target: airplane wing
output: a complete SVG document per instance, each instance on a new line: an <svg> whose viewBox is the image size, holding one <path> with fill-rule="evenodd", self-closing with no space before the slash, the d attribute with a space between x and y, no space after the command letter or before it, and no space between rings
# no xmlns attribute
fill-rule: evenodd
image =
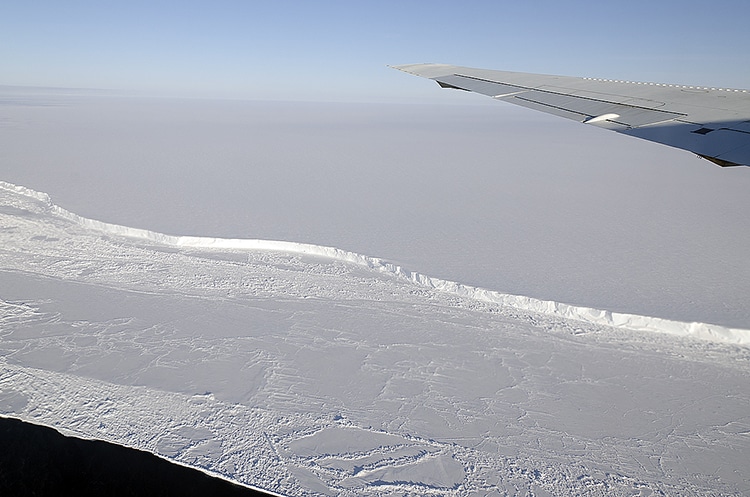
<svg viewBox="0 0 750 497"><path fill-rule="evenodd" d="M442 87L476 92L499 100L690 151L721 166L750 166L750 90L725 89L560 76L488 70L440 64L411 64L391 67L405 72L434 80Z"/></svg>

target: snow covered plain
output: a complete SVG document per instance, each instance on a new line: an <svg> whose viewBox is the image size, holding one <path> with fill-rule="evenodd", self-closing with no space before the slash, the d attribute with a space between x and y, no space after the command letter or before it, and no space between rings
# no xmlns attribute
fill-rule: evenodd
<svg viewBox="0 0 750 497"><path fill-rule="evenodd" d="M169 234L292 241L327 246L379 257L431 276L513 294L619 312L745 328L750 328L750 265L746 254L750 241L750 171L746 168L722 169L691 154L471 95L460 99L477 105L424 105L249 102L110 97L75 94L12 92L0 90L0 180L48 193L62 207L81 216ZM434 91L444 98L452 94L435 86Z"/></svg>
<svg viewBox="0 0 750 497"><path fill-rule="evenodd" d="M254 242L191 238L187 240L85 220L52 205L45 195L5 183L0 188L2 282L0 412L81 435L140 448L241 482L290 495L428 493L451 495L519 494L562 495L742 494L750 490L750 386L750 349L745 346L608 327L559 316L554 310L545 314L452 291L437 291L374 260L320 247ZM715 338L747 344L750 332L727 330Z"/></svg>
<svg viewBox="0 0 750 497"><path fill-rule="evenodd" d="M122 226L92 220L113 221L113 215L83 217L41 192L2 182L0 198L0 413L81 435L136 447L243 483L291 495L382 495L405 494L464 495L740 495L750 492L750 348L740 300L727 304L733 319L711 325L670 318L682 314L669 294L658 318L579 306L504 294L500 285L477 289L474 281L427 272L418 259L405 267L374 257L379 251L353 251L364 240L350 233L352 243L306 244L313 236L278 242L206 231L206 236L177 237L146 230L137 222ZM34 113L55 114L59 107L40 108L38 97L24 115L16 98L8 128L19 138L26 115L30 136L42 137ZM714 267L697 269L702 278L728 260L741 275L747 268L728 246ZM80 177L57 182L60 190L74 190L92 179ZM58 177L66 172L54 167L24 174ZM123 183L124 194L135 193L134 183ZM747 301L741 282L731 288ZM106 168L101 174L136 174ZM666 286L677 284L666 267ZM7 172L17 184L20 168ZM196 195L192 200L204 207L206 199ZM18 159L12 149L2 159ZM425 267L436 263L427 253Z"/></svg>

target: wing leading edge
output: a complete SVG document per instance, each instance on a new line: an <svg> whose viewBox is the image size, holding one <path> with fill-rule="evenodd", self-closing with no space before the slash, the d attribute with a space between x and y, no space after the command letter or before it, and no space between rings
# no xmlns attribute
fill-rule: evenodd
<svg viewBox="0 0 750 497"><path fill-rule="evenodd" d="M721 166L750 166L750 91L608 80L487 70L440 64L411 64L392 67L399 70L436 81L442 87L476 92L499 100L690 151Z"/></svg>

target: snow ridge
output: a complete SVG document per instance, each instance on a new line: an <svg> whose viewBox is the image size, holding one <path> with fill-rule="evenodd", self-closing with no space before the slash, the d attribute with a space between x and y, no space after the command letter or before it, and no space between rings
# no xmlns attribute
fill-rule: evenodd
<svg viewBox="0 0 750 497"><path fill-rule="evenodd" d="M114 235L135 238L173 247L255 251L274 251L319 256L355 264L408 280L417 285L466 298L513 307L522 310L599 325L641 331L691 337L709 341L746 345L750 345L750 330L697 322L684 322L655 317L615 312L516 295L509 294L424 275L378 258L355 253L337 248L296 242L254 239L237 239L190 236L175 236L142 229L113 224L82 217L53 204L48 194L0 181L0 187L34 199L47 205L51 213L86 228Z"/></svg>

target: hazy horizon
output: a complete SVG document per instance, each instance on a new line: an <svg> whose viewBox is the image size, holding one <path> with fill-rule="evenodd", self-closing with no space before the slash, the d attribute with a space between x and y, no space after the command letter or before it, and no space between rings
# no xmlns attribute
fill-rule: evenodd
<svg viewBox="0 0 750 497"><path fill-rule="evenodd" d="M0 56L4 62L0 84L144 91L156 95L273 100L285 99L323 101L432 101L460 98L388 69L386 65L431 62L514 71L722 87L749 88L750 76L744 51L750 39L744 22L750 12L747 2L732 0L706 8L686 8L686 3L670 0L642 7L637 4L543 1L532 4L501 4L489 1L412 3L386 1L366 6L334 0L313 3L290 1L272 3L223 0L207 4L167 1L155 3L136 0L124 6L106 5L84 0L64 3L46 0L31 3L15 2L0 7ZM622 36L623 30L637 26L638 36Z"/></svg>

